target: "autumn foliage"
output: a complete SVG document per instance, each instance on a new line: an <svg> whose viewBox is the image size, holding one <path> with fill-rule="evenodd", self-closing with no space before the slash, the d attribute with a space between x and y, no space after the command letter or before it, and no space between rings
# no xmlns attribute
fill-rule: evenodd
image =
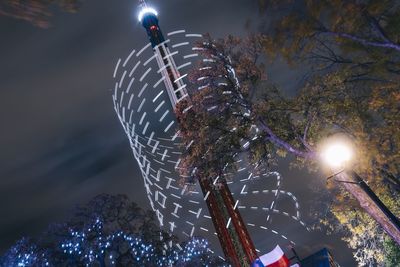
<svg viewBox="0 0 400 267"><path fill-rule="evenodd" d="M204 59L190 75L192 84L191 102L183 102L176 108L186 149L181 162L189 177L197 172L198 176L221 175L227 170L235 171L235 157L244 153L251 164L273 164L277 158L290 154L295 157L294 165L312 170L321 169L318 157L321 141L339 134L349 137L356 149L352 168L360 174L395 215L399 216L400 170L400 133L398 129L400 122L399 86L400 82L400 22L399 18L400 8L395 1L260 1L264 13L268 15L269 23L260 26L264 34L245 39L230 37L218 41L208 37L199 46ZM367 196L356 199L353 193L345 190L340 184L328 183L333 196L329 205L332 218L323 221L347 234L346 241L355 251L355 257L360 264L381 264L389 258L388 245L393 254L397 247L386 235L379 224L370 217L372 213L364 202L368 200ZM275 84L272 76L267 82L263 71L278 58L284 58L290 67L303 69L306 74L303 82L298 84L293 95L289 97ZM375 252L365 250L369 245ZM372 231L365 231L366 227Z"/></svg>
<svg viewBox="0 0 400 267"><path fill-rule="evenodd" d="M31 23L36 26L43 28L46 28L50 26L50 20L53 13L54 7L57 6L68 12L76 12L80 4L80 0L0 0L0 15L12 17L18 19L24 20Z"/></svg>

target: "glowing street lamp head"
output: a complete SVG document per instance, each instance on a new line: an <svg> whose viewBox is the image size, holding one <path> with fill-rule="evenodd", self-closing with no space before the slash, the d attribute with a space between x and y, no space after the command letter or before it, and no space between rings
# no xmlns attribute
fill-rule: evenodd
<svg viewBox="0 0 400 267"><path fill-rule="evenodd" d="M353 154L350 145L346 144L345 142L333 141L333 142L326 145L322 153L322 157L323 159L329 166L338 168L339 167L344 167L345 164L351 160Z"/></svg>
<svg viewBox="0 0 400 267"><path fill-rule="evenodd" d="M141 23L145 15L150 14L151 14L157 17L158 16L158 12L153 8L145 6L140 10L138 17L138 19Z"/></svg>

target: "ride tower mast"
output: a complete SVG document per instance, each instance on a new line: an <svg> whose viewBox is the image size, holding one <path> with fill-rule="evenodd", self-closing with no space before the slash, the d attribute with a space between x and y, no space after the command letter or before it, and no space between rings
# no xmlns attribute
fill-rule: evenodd
<svg viewBox="0 0 400 267"><path fill-rule="evenodd" d="M148 6L145 0L140 0L140 12L138 18L144 28L146 29L147 35L154 51L159 68L164 79L164 83L166 87L169 98L173 107L182 99L188 96L186 86L183 82L171 53L168 47L158 23L158 14L156 10Z"/></svg>
<svg viewBox="0 0 400 267"><path fill-rule="evenodd" d="M252 240L244 222L239 212L237 205L225 180L223 179L201 178L199 181L214 227L225 255L232 265L236 267L250 266L258 257ZM140 4L140 10L138 18L146 32L155 54L160 73L164 79L164 83L173 109L179 101L189 96L184 82L176 66L173 56L168 47L158 23L158 12L153 8L148 6L145 0L139 0Z"/></svg>

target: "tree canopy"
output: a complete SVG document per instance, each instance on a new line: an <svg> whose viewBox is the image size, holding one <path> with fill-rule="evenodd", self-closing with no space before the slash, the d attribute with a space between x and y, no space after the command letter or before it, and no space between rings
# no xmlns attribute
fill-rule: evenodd
<svg viewBox="0 0 400 267"><path fill-rule="evenodd" d="M139 208L136 203L132 202L124 195L112 195L102 194L91 200L88 204L78 207L71 219L64 223L51 225L43 234L36 238L22 238L0 258L0 266L171 266L224 266L224 262L210 253L208 243L205 239L198 237L182 242L175 237L159 229L153 213Z"/></svg>
<svg viewBox="0 0 400 267"><path fill-rule="evenodd" d="M229 170L235 170L235 156L245 152L252 164L273 164L280 156L293 155L297 166L305 166L311 170L320 169L319 154L323 141L337 135L349 137L355 149L353 167L368 183L395 215L399 216L400 170L400 136L398 128L400 124L399 51L400 8L397 1L260 1L270 21L263 28L263 34L244 39L231 37L216 41L210 37L198 44L205 59L189 74L192 84L191 101L179 103L176 111L180 122L182 136L187 150L181 162L192 178L207 175L221 176ZM363 212L373 213L367 207L359 208L368 198L353 198L354 192L344 190L337 184L329 183L335 196L330 206L334 221L329 221L333 225L341 222L349 236L347 240L350 246L355 249L359 262L368 259L377 264L383 264L386 253L382 241L379 248L380 257L371 254L359 256L357 249L366 245L365 240L385 240L383 231L370 232L370 236L357 234L361 226L372 225L369 229L382 229ZM274 85L273 76L266 81L265 69L279 57L284 58L290 67L307 69L304 83L299 84L293 96L286 96L278 86Z"/></svg>
<svg viewBox="0 0 400 267"><path fill-rule="evenodd" d="M0 15L7 16L27 21L38 27L45 28L49 27L51 23L50 22L51 17L53 14L53 6L59 6L63 10L70 12L76 12L80 6L81 0L28 0L24 1L20 0L0 0Z"/></svg>

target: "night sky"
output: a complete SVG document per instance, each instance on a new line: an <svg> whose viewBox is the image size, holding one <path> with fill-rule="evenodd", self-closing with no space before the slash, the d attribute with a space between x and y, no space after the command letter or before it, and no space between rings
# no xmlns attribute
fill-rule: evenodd
<svg viewBox="0 0 400 267"><path fill-rule="evenodd" d="M48 29L37 28L25 22L0 16L0 123L1 127L0 152L0 254L22 236L39 234L50 223L64 220L74 207L101 193L126 194L143 208L150 208L142 184L142 178L129 146L128 141L114 112L111 98L113 85L112 75L117 58L125 55L135 48L140 48L148 42L145 33L136 20L137 2L132 0L86 0L78 14L56 13L52 19L52 27ZM242 0L194 1L173 0L167 1L155 0L150 3L159 10L160 26L165 32L182 29L197 33L209 33L214 37L222 37L228 34L245 36L248 30L245 26L250 20L253 31L264 20L260 15L255 1ZM288 163L282 162L277 170L283 174L285 187L296 195L302 206L303 216L307 217L318 196L315 189L324 191L323 176L288 168ZM350 251L338 236L329 236L317 231L305 236L296 234L288 225L288 231L297 242L299 252L304 256L325 246L331 249L338 262L344 266L355 266ZM293 93L301 81L302 73L278 61L267 69L270 82L281 85L287 93ZM308 218L309 223L316 218Z"/></svg>

